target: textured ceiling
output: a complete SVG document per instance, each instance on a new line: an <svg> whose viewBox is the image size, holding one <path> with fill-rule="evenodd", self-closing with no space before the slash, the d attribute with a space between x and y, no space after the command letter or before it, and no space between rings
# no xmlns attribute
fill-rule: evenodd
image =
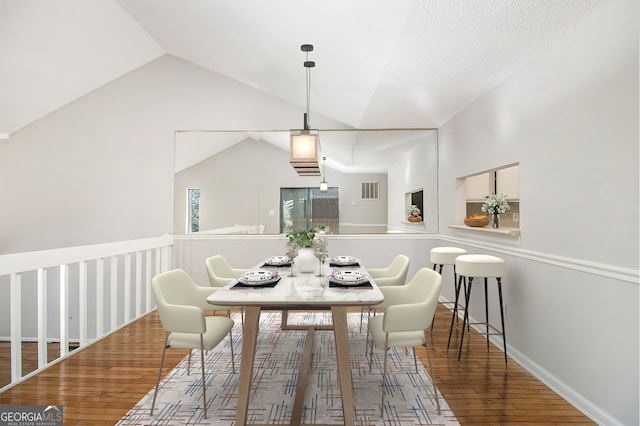
<svg viewBox="0 0 640 426"><path fill-rule="evenodd" d="M298 105L305 106L304 56L299 45L309 42L316 47L309 57L318 64L311 72L311 110L353 127L438 127L505 78L532 56L568 31L607 0L279 0L275 1L253 0L0 0L0 133L11 134L31 122L167 52Z"/></svg>

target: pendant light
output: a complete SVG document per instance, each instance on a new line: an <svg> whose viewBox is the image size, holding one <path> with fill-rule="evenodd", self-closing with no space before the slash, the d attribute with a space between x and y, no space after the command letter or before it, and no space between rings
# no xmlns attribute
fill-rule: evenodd
<svg viewBox="0 0 640 426"><path fill-rule="evenodd" d="M320 176L319 159L319 135L317 129L309 129L310 81L310 69L315 67L315 62L308 60L309 51L313 51L313 45L307 44L303 44L300 50L306 53L306 60L304 64L306 75L306 111L303 117L303 129L294 129L290 130L290 162L299 175L304 176Z"/></svg>
<svg viewBox="0 0 640 426"><path fill-rule="evenodd" d="M326 156L322 156L323 164L323 178L320 184L320 192L328 192L328 182L326 182Z"/></svg>

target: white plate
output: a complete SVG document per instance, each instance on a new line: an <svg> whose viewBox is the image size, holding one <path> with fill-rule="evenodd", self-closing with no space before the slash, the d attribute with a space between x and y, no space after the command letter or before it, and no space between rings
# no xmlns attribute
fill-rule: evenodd
<svg viewBox="0 0 640 426"><path fill-rule="evenodd" d="M275 282L279 278L278 275L274 275L271 271L260 270L246 271L238 280L241 283L247 285L262 285L269 284Z"/></svg>
<svg viewBox="0 0 640 426"><path fill-rule="evenodd" d="M331 259L332 264L333 263L339 265L344 265L346 266L351 265L355 265L359 263L359 259L356 258L351 256L336 256Z"/></svg>
<svg viewBox="0 0 640 426"><path fill-rule="evenodd" d="M332 277L332 281L342 285L357 285L369 281L369 277L365 274L359 271L337 271Z"/></svg>
<svg viewBox="0 0 640 426"><path fill-rule="evenodd" d="M275 266L290 263L290 259L286 256L273 256L266 259L265 262L266 265L271 265Z"/></svg>

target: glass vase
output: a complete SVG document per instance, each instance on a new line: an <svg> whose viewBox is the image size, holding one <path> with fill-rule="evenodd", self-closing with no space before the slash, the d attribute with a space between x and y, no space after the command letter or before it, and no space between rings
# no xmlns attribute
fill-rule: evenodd
<svg viewBox="0 0 640 426"><path fill-rule="evenodd" d="M494 229L498 229L499 227L499 214L495 213L494 212L492 219L492 228Z"/></svg>

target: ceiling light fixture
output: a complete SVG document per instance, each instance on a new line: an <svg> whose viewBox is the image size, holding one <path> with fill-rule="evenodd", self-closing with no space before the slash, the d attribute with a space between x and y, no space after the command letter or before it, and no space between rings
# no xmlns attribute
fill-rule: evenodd
<svg viewBox="0 0 640 426"><path fill-rule="evenodd" d="M320 184L320 189L319 187L320 192L328 192L328 182L326 182L326 156L322 156L323 164L323 179L321 183Z"/></svg>
<svg viewBox="0 0 640 426"><path fill-rule="evenodd" d="M310 69L315 67L315 62L308 60L309 51L313 51L313 45L307 44L303 44L300 50L306 53L306 60L304 63L306 74L306 111L304 115L303 129L294 129L290 130L290 162L299 175L304 176L320 176L319 159L319 135L317 129L309 129L310 81Z"/></svg>

